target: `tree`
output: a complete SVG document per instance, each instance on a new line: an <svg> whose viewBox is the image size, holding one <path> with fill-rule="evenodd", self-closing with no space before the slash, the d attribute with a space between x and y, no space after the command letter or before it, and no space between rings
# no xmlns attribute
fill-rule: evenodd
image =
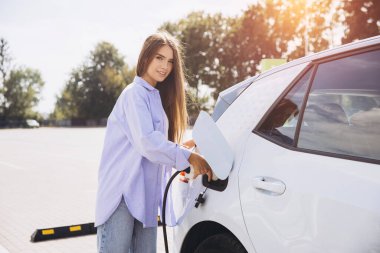
<svg viewBox="0 0 380 253"><path fill-rule="evenodd" d="M21 67L15 68L11 68L11 58L9 52L9 46L5 39L0 39L0 70L1 74L0 81L0 118L5 119L24 119L30 117L34 118L39 116L33 109L39 102L41 91L44 85L44 83L39 72L30 68Z"/></svg>
<svg viewBox="0 0 380 253"><path fill-rule="evenodd" d="M188 110L190 115L194 117L199 113L199 110L205 110L209 108L209 99L205 96L200 94L199 89L200 85L206 85L210 87L216 87L221 79L224 78L223 68L221 61L223 55L224 39L228 34L233 19L223 17L220 13L212 15L201 12L192 12L184 18L175 23L168 22L163 24L159 30L165 30L178 38L182 43L184 47L185 65L187 76L187 80L190 87L187 89L188 103Z"/></svg>
<svg viewBox="0 0 380 253"><path fill-rule="evenodd" d="M355 1L351 0L342 2L340 6L343 11L341 16L337 15L335 19L343 19L343 23L345 27L345 34L342 40L343 44L351 42L355 40L362 39L378 35L380 34L380 2L377 0L371 0Z"/></svg>
<svg viewBox="0 0 380 253"><path fill-rule="evenodd" d="M81 66L73 70L61 94L57 99L56 106L54 111L52 117L56 119L70 119L74 118L85 119L100 119L108 117L118 97L127 84L132 82L135 70L128 67L123 58L112 44L107 42L100 42L90 54L90 55Z"/></svg>
<svg viewBox="0 0 380 253"><path fill-rule="evenodd" d="M288 58L291 60L305 56L308 52L318 52L329 48L333 43L332 39L334 27L339 25L334 23L332 17L336 9L333 0L317 0L308 2L307 0L304 0L299 2L291 2L293 5L288 12L296 12L300 15L299 20L300 24L296 29L293 38L289 41L297 45L295 49L287 54ZM297 41L302 43L297 44Z"/></svg>
<svg viewBox="0 0 380 253"><path fill-rule="evenodd" d="M260 4L256 4L250 6L237 21L236 26L235 33L231 35L230 39L234 42L228 43L233 46L229 49L228 57L231 58L234 66L235 76L239 76L241 81L250 76L255 75L258 70L259 61L263 58L273 58L271 57L279 58L278 52L277 54L275 41L271 40L272 35L270 31L270 25L274 20L272 22L266 11L267 9L265 5Z"/></svg>
<svg viewBox="0 0 380 253"><path fill-rule="evenodd" d="M198 102L198 84L205 84L215 89L213 94L216 99L219 92L257 73L260 61L264 58L298 58L305 55L305 46L304 39L308 37L308 51L319 51L327 48L330 42L326 32L331 29L330 19L332 7L332 0L322 0L312 1L309 5L307 0L298 1L282 0L267 0L249 6L240 17L232 18L224 17L219 14L207 15L202 12L192 12L185 18L175 23L165 23L161 28L165 29L179 38L185 46L185 61L188 72L189 85L196 90L195 95Z"/></svg>
<svg viewBox="0 0 380 253"><path fill-rule="evenodd" d="M247 58L257 66L258 62L263 58L287 58L291 60L304 56L306 51L317 52L328 48L330 42L328 37L326 31L331 29L330 17L333 6L332 0L321 0L311 1L303 0L299 1L279 0L270 0L263 3L252 5L245 11L242 17L242 23L238 33L240 33L239 37L243 39L243 51L242 56ZM256 71L255 67L251 67L251 70ZM305 51L305 44L309 45Z"/></svg>
<svg viewBox="0 0 380 253"><path fill-rule="evenodd" d="M28 68L18 68L10 71L9 78L6 79L4 83L4 92L5 102L3 105L4 110L3 113L3 118L14 119L24 119L30 117L34 118L38 116L36 112L33 111L33 107L35 107L38 103L40 98L40 94L44 85L44 83L39 72L35 70Z"/></svg>
<svg viewBox="0 0 380 253"><path fill-rule="evenodd" d="M2 85L7 76L8 71L9 72L11 61L11 57L9 51L9 45L7 41L3 38L0 38L0 65L1 83Z"/></svg>

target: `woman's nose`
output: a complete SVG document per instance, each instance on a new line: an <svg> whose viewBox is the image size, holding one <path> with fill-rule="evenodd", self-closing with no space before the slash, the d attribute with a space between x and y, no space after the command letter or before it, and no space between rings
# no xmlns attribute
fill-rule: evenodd
<svg viewBox="0 0 380 253"><path fill-rule="evenodd" d="M161 67L165 69L165 70L169 68L169 64L170 64L167 60L165 63L164 61L161 65Z"/></svg>

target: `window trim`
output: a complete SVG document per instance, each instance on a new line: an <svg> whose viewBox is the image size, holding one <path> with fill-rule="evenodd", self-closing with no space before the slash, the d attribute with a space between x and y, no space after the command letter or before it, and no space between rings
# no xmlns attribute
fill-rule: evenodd
<svg viewBox="0 0 380 253"><path fill-rule="evenodd" d="M264 122L276 107L278 104L289 92L309 70L313 71L314 66L312 62L310 62L310 63L306 65L304 69L298 74L288 86L273 103L263 116L256 126L252 131L254 133L264 136L266 136L266 140L267 139L273 140L272 139L263 134L259 131L259 129ZM305 94L305 97L307 93L306 93L309 89L310 85L310 80L308 84ZM283 144L289 147L294 147L294 141L292 145ZM302 112L302 106L301 108L300 113ZM298 127L298 123L297 121L297 125L296 129ZM303 106L304 100L301 105ZM277 140L273 142L277 143Z"/></svg>
<svg viewBox="0 0 380 253"><path fill-rule="evenodd" d="M311 154L318 155L326 157L338 158L339 159L350 160L359 162L363 162L372 164L376 164L380 165L380 160L373 159L356 156L347 155L334 153L323 151L313 150L302 148L291 146L275 140L270 138L267 136L259 132L256 132L252 131L252 133L257 135L275 144L292 151Z"/></svg>
<svg viewBox="0 0 380 253"><path fill-rule="evenodd" d="M298 147L298 142L300 131L301 125L303 118L305 107L309 98L311 88L315 78L317 70L320 64L337 60L352 56L359 54L380 50L380 44L376 44L378 45L373 45L362 48L352 50L335 55L324 57L325 58L311 60L304 70L299 73L299 74L288 86L275 101L263 116L259 122L256 126L251 132L275 144L287 149L294 151L330 157L374 164L380 164L380 159L367 158L358 156L349 155L333 153L325 151L307 149ZM309 81L307 89L301 106L300 113L295 132L294 141L292 145L288 145L284 143L275 140L265 135L258 131L258 130L262 124L279 103L290 91L298 82L309 70L313 71L312 75Z"/></svg>
<svg viewBox="0 0 380 253"><path fill-rule="evenodd" d="M302 123L305 109L308 101L309 99L310 91L316 75L319 65L320 64L316 64L312 67L315 67L310 71L312 71L307 88L304 95L298 119L294 137L293 146L293 147L297 148L298 146L299 135L300 133Z"/></svg>
<svg viewBox="0 0 380 253"><path fill-rule="evenodd" d="M325 57L318 59L316 59L312 60L312 62L319 65L320 64L332 61L337 60L351 56L364 53L380 50L380 44L376 44L378 45L373 45L365 47L344 52L338 54Z"/></svg>

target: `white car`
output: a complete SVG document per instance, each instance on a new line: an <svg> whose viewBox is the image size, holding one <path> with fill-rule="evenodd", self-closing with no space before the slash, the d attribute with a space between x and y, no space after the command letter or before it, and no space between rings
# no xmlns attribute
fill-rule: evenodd
<svg viewBox="0 0 380 253"><path fill-rule="evenodd" d="M26 119L25 122L25 127L30 128L39 128L40 126L40 124L38 123L39 122L33 119Z"/></svg>
<svg viewBox="0 0 380 253"><path fill-rule="evenodd" d="M269 253L342 252L347 253L380 252L380 35L298 59L248 79L228 89L220 94L213 116L217 126L232 150L234 159L232 169L227 179L214 181L209 185L205 179L200 177L191 184L182 179L176 180L173 193L177 191L177 210L181 209L186 203L192 184L203 184L200 189L208 188L204 196L205 202L190 210L181 224L174 229L174 252L187 253L242 253Z"/></svg>

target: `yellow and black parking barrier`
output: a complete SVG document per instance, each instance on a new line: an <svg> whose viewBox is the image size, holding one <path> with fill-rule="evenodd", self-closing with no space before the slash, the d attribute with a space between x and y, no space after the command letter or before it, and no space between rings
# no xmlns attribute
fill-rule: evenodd
<svg viewBox="0 0 380 253"><path fill-rule="evenodd" d="M41 241L58 239L72 237L88 235L92 234L96 234L96 227L94 227L94 223L85 223L87 224L82 224L76 225L66 226L51 228L42 229L38 229L32 234L31 238L31 242L37 242Z"/></svg>
<svg viewBox="0 0 380 253"><path fill-rule="evenodd" d="M36 242L50 240L65 238L80 236L95 234L96 234L97 230L97 229L94 225L94 223L87 223L85 224L74 225L68 226L56 227L52 228L38 229L32 234L31 238L31 242ZM158 226L162 226L161 219L160 221L160 216L157 217L158 225Z"/></svg>

